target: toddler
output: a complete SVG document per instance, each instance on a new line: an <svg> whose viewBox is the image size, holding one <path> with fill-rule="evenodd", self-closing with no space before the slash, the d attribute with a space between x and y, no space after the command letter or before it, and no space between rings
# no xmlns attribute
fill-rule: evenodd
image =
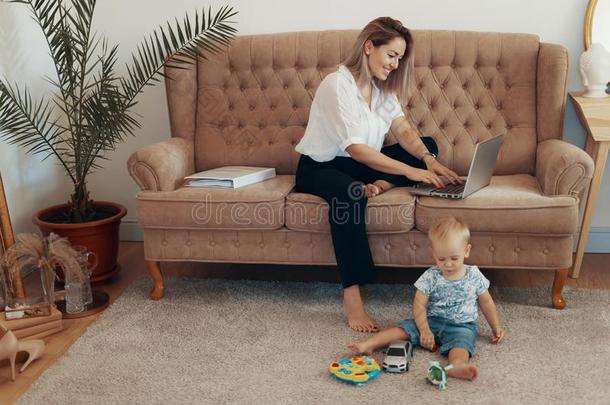
<svg viewBox="0 0 610 405"><path fill-rule="evenodd" d="M413 306L413 319L404 320L396 327L386 329L363 341L350 343L349 348L355 353L369 353L396 340L408 340L414 345L418 345L432 351L436 345L440 346L440 354L448 357L448 361L453 367L447 370L447 374L452 377L473 380L477 378L479 371L476 365L468 362L473 355L477 335L476 322L478 313L477 301L492 330L491 342L495 344L500 342L506 333L500 323L495 304L488 290L489 282L475 265L464 265L464 260L469 257L471 246L469 242L470 233L466 224L452 216L435 221L428 234L436 265L425 271L415 283L416 291Z"/></svg>

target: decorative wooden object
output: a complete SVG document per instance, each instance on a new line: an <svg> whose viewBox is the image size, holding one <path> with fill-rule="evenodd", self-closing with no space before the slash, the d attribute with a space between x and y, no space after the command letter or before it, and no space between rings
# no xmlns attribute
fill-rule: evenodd
<svg viewBox="0 0 610 405"><path fill-rule="evenodd" d="M570 94L580 121L587 133L587 137L585 149L590 154L594 161L595 166L593 176L586 203L576 254L570 274L571 278L578 278L582 262L585 247L588 239L591 223L594 213L605 168L610 145L610 98L588 98L582 97L583 92L574 92Z"/></svg>
<svg viewBox="0 0 610 405"><path fill-rule="evenodd" d="M0 258L7 249L15 243L10 217L1 174L0 175L0 243ZM14 281L15 292L14 292L16 297L23 298L25 297L22 281L20 277L17 277Z"/></svg>
<svg viewBox="0 0 610 405"><path fill-rule="evenodd" d="M0 329L3 327L14 332L18 339L25 339L40 338L57 332L63 329L62 320L62 313L56 308L52 308L50 316L29 318L10 320L5 320L3 315L0 318Z"/></svg>
<svg viewBox="0 0 610 405"><path fill-rule="evenodd" d="M592 42L592 24L593 18L595 11L596 5L598 0L589 0L586 10L585 15L585 21L583 27L583 32L584 44L585 50L589 48Z"/></svg>

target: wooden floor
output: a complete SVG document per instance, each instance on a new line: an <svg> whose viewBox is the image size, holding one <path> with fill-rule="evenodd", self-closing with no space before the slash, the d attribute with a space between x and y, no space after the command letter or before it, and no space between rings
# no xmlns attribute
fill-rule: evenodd
<svg viewBox="0 0 610 405"><path fill-rule="evenodd" d="M216 264L196 264L172 263L163 267L163 273L167 276L213 277L234 279L276 280L299 281L318 281L339 282L337 270L324 266L299 266ZM89 317L64 321L64 330L45 339L47 346L43 357L33 362L24 373L18 374L15 382L10 382L10 368L7 360L0 364L0 404L10 404L17 400L42 373L64 354L67 349L83 334L88 327L100 315L94 315ZM119 259L122 269L113 279L101 286L110 296L111 302L121 295L133 280L146 275L146 270L143 260L143 248L141 242L121 242ZM585 288L610 289L610 254L585 254L579 280L568 279L567 285ZM483 270L494 286L530 287L550 285L553 279L553 272L528 270L495 270ZM385 283L413 283L425 269L380 268L377 281Z"/></svg>

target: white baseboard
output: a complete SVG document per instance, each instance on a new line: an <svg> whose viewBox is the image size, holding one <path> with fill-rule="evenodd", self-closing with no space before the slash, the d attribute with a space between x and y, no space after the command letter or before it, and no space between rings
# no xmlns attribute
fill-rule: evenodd
<svg viewBox="0 0 610 405"><path fill-rule="evenodd" d="M610 227L591 227L588 240L586 247L585 252L590 253L610 253ZM143 231L135 218L127 218L122 221L120 229L120 240L125 241L143 241ZM575 245L574 250L577 249Z"/></svg>

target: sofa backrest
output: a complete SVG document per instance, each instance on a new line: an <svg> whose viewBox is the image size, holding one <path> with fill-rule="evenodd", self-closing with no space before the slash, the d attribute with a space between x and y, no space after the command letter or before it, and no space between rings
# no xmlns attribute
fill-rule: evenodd
<svg viewBox="0 0 610 405"><path fill-rule="evenodd" d="M567 57L563 48L554 49L544 61L538 60L542 44L536 35L524 34L413 30L415 53L415 69L413 89L403 111L420 134L433 136L439 145L441 161L462 175L467 173L476 143L500 133L506 134L496 168L496 174L534 173L537 142L545 139L561 137L565 100L567 69ZM299 155L293 148L304 134L313 97L323 77L334 71L350 50L357 35L357 29L244 36L238 37L226 53L209 57L186 69L166 72L175 79L166 81L172 135L194 140L195 154L195 167L197 171L224 165L246 165L275 167L279 174L294 174ZM543 86L537 83L546 72L540 71L542 62L544 70L550 70Z"/></svg>

